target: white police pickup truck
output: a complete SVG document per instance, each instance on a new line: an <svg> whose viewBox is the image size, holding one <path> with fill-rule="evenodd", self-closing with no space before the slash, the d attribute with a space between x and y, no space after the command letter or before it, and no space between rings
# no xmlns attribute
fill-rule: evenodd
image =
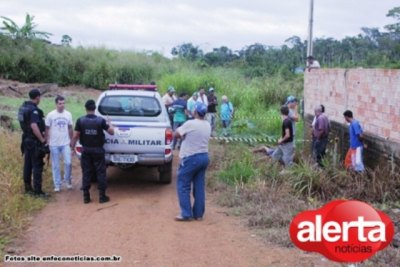
<svg viewBox="0 0 400 267"><path fill-rule="evenodd" d="M162 183L170 183L172 178L172 162L173 158L172 147L173 133L166 108L164 105L155 85L109 84L109 90L103 92L99 97L97 101L95 114L110 119L115 131L114 135L109 135L105 132L105 146L104 144L106 162L108 166L112 165L122 168L128 168L137 165L142 165L158 167L159 175L159 181ZM81 150L79 145L75 148L79 157Z"/></svg>

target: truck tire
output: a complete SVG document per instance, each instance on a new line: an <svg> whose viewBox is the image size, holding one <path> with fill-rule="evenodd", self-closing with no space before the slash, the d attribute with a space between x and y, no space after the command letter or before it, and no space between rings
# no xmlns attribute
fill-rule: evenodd
<svg viewBox="0 0 400 267"><path fill-rule="evenodd" d="M165 184L170 184L172 180L172 161L170 162L165 164L159 168L159 182Z"/></svg>

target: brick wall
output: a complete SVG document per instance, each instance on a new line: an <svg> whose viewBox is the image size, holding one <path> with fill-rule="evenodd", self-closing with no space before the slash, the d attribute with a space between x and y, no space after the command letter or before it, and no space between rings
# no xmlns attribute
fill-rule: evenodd
<svg viewBox="0 0 400 267"><path fill-rule="evenodd" d="M340 138L342 149L345 152L348 140L343 140L349 137L346 134L347 128L342 114L347 109L352 110L355 119L359 120L367 136L367 142L370 148L368 150L368 157L369 165L377 165L373 163L380 162L382 158L388 158L395 157L398 161L400 158L400 70L382 69L363 69L315 69L305 73L304 90L304 110L306 120L310 120L314 114L314 106L322 103L326 109L326 114L335 126L332 136Z"/></svg>

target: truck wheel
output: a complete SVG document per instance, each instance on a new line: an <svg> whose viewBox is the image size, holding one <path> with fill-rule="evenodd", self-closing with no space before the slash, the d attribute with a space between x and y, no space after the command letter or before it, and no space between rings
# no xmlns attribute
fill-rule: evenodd
<svg viewBox="0 0 400 267"><path fill-rule="evenodd" d="M160 166L159 173L159 179L160 183L166 184L170 184L172 180L172 160L170 163L164 164L161 168Z"/></svg>

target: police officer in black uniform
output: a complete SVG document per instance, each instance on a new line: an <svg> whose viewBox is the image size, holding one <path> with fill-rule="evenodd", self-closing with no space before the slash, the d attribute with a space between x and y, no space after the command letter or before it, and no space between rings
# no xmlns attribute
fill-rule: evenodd
<svg viewBox="0 0 400 267"><path fill-rule="evenodd" d="M74 135L71 142L71 148L73 149L78 139L79 139L82 146L81 165L83 177L82 183L83 197L85 205L91 201L90 196L91 177L97 177L99 196L99 202L104 203L109 201L109 197L105 193L107 187L106 180L106 175L105 152L103 146L105 142L105 136L103 130L107 131L109 134L114 135L114 130L109 120L107 121L103 118L95 115L94 112L96 108L95 102L92 100L88 100L85 104L87 115L79 118L76 123L75 128Z"/></svg>
<svg viewBox="0 0 400 267"><path fill-rule="evenodd" d="M42 191L42 175L44 163L43 159L48 148L44 134L45 132L44 112L38 107L42 95L38 89L32 89L29 93L30 101L25 101L24 106L26 106L26 110L24 114L24 123L22 141L22 145L21 147L24 154L24 161L23 176L25 188L25 193L40 197L47 197L46 193ZM31 178L33 172L33 189L32 186L32 180Z"/></svg>

